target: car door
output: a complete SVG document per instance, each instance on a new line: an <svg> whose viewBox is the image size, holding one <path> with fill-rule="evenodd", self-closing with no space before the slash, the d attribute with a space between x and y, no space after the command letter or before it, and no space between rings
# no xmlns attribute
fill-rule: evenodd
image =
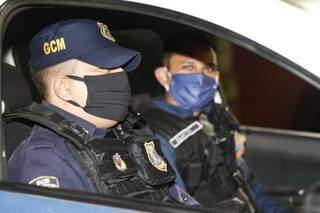
<svg viewBox="0 0 320 213"><path fill-rule="evenodd" d="M246 156L248 163L254 174L257 180L259 180L269 194L278 195L287 195L286 199L288 202L291 196L303 195L303 191L307 189L314 183L319 182L320 173L319 169L320 163L319 154L320 138L320 134L307 132L267 128L255 127L243 127L243 129L247 134L248 141L247 146Z"/></svg>

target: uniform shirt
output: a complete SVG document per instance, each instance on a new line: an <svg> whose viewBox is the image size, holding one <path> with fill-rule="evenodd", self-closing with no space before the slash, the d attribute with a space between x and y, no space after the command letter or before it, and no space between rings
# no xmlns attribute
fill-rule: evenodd
<svg viewBox="0 0 320 213"><path fill-rule="evenodd" d="M9 181L19 183L24 183L48 187L69 189L83 191L94 192L95 190L91 181L84 170L83 170L78 161L73 158L66 145L64 138L56 134L50 130L41 126L35 125L32 130L29 137L20 143L9 159L8 166L8 171ZM43 102L44 106L60 114L66 119L77 123L81 127L88 132L89 135L94 138L103 138L107 130L98 129L92 124L55 106L47 103L48 102Z"/></svg>
<svg viewBox="0 0 320 213"><path fill-rule="evenodd" d="M41 126L35 125L32 130L29 137L20 143L9 159L8 166L8 178L10 182L19 183L25 183L40 186L55 188L59 188L91 192L95 192L95 189L91 180L79 163L79 162L75 160L67 148L64 138L56 134L50 130ZM46 107L58 113L66 119L76 123L85 130L86 130L91 137L100 139L103 138L107 131L107 129L98 129L92 124L74 115L46 102L41 103ZM169 194L176 200L186 205L197 206L201 205L197 201L177 185L174 185L169 188Z"/></svg>
<svg viewBox="0 0 320 213"><path fill-rule="evenodd" d="M170 144L164 137L157 133L155 133L156 137L160 140L162 150L167 159L176 173L176 178L175 183L180 187L185 190L186 190L186 188L183 180L177 168L176 161L176 157L175 150ZM154 106L169 113L182 118L186 118L191 117L193 116L193 112L189 110L187 110L179 106L172 105L165 101L164 97L159 97L153 100ZM204 110L205 112L209 112L210 110L210 106L206 106Z"/></svg>
<svg viewBox="0 0 320 213"><path fill-rule="evenodd" d="M257 206L262 213L281 213L288 212L288 210L284 208L276 201L269 197L264 194L262 189L260 185L256 182L252 181L250 188L253 195L253 198ZM176 157L175 150L165 138L159 134L156 133L156 135L160 141L162 150L168 160L175 171L177 177L175 183L186 191L186 189L184 182L177 168L176 161ZM194 113L190 110L187 110L179 106L172 105L165 101L164 97L158 97L152 101L154 106L160 109L179 117L184 118L192 117ZM240 165L244 170L246 172L250 172L243 158L240 158ZM210 111L211 106L210 104L203 108L203 113L208 114Z"/></svg>

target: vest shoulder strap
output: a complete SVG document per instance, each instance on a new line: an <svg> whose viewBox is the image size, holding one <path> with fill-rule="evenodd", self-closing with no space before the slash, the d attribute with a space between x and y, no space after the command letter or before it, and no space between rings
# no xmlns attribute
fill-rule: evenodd
<svg viewBox="0 0 320 213"><path fill-rule="evenodd" d="M147 121L151 126L152 130L158 133L166 139L170 144L173 148L177 148L183 143L191 138L198 140L199 138L190 137L194 135L199 135L199 137L208 137L202 131L203 125L198 121L194 119L187 119L181 118L177 116L157 108L154 108L149 110L146 114Z"/></svg>
<svg viewBox="0 0 320 213"><path fill-rule="evenodd" d="M194 121L189 121L167 112L158 108L153 107L153 108L148 109L148 111L144 114L143 115L147 120L148 123L153 131L157 132L162 136L169 140L181 130L185 128L193 122Z"/></svg>
<svg viewBox="0 0 320 213"><path fill-rule="evenodd" d="M45 127L49 129L59 135L67 139L73 143L78 149L83 149L85 145L86 141L90 140L90 137L85 130L75 123L67 120L59 114L48 108L36 103L32 103L32 104L24 108L20 108L8 113L3 116L6 123L12 120L19 119L24 119L32 121Z"/></svg>

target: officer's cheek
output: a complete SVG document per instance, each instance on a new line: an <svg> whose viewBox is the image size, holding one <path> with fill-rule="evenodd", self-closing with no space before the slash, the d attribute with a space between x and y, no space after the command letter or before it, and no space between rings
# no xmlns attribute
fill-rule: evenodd
<svg viewBox="0 0 320 213"><path fill-rule="evenodd" d="M71 89L71 95L76 103L78 103L81 107L85 107L86 105L87 99L87 95L88 93L86 85L82 82L77 82L76 84L72 84Z"/></svg>

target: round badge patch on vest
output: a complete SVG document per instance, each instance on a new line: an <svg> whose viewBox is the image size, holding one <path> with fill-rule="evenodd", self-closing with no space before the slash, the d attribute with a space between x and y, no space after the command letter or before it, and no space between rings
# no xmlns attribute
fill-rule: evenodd
<svg viewBox="0 0 320 213"><path fill-rule="evenodd" d="M102 36L108 39L113 42L116 42L115 38L112 35L107 26L107 25L104 24L100 22L97 22L97 25L100 29L100 33L101 31Z"/></svg>
<svg viewBox="0 0 320 213"><path fill-rule="evenodd" d="M148 156L148 158L152 165L157 169L161 171L163 171L167 172L167 164L156 151L155 149L155 145L153 141L149 141L151 142L145 142L144 146Z"/></svg>

